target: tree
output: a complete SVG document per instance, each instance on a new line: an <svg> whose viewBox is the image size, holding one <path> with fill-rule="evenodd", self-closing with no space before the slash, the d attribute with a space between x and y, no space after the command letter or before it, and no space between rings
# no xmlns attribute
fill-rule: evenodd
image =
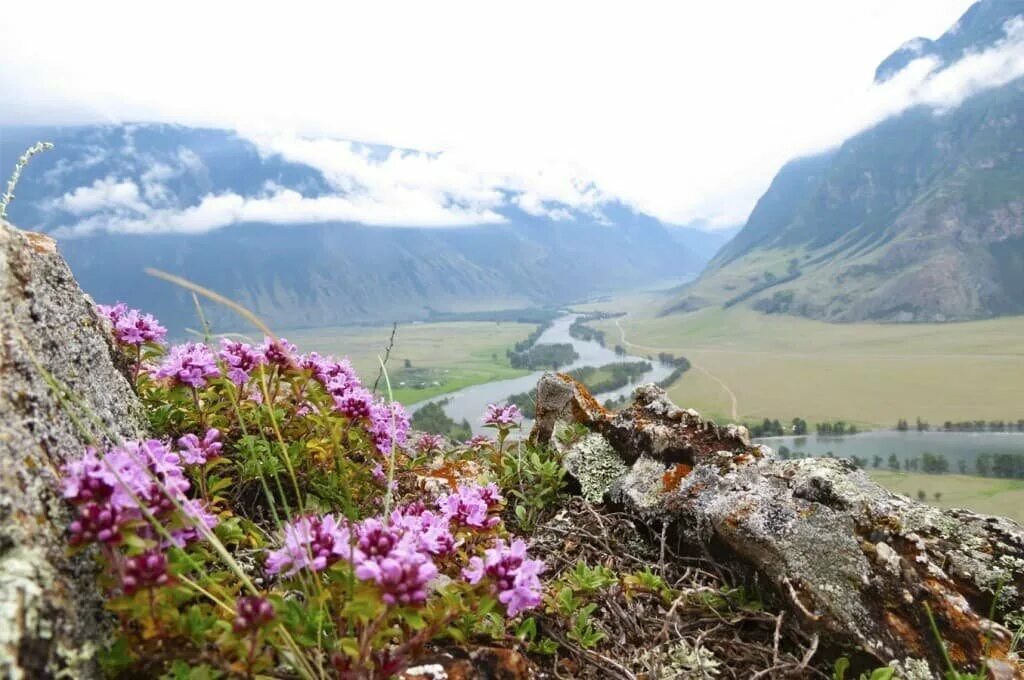
<svg viewBox="0 0 1024 680"><path fill-rule="evenodd" d="M923 502L926 501L927 497L927 493L923 490L918 490L917 495L918 499Z"/></svg>
<svg viewBox="0 0 1024 680"><path fill-rule="evenodd" d="M883 461L882 457L878 455L874 455L872 462L872 467L876 469L880 468Z"/></svg>
<svg viewBox="0 0 1024 680"><path fill-rule="evenodd" d="M908 422L904 419L898 419L897 428L898 431L906 431L909 429Z"/></svg>
<svg viewBox="0 0 1024 680"><path fill-rule="evenodd" d="M900 462L898 458L894 452L889 455L888 461L888 465L891 470L896 471L900 471Z"/></svg>
<svg viewBox="0 0 1024 680"><path fill-rule="evenodd" d="M410 359L406 358L405 360L404 358L403 364L405 369L411 369L412 367L412 363Z"/></svg>
<svg viewBox="0 0 1024 680"><path fill-rule="evenodd" d="M933 497L936 502L940 501L942 496L942 492L938 491L934 492Z"/></svg>
<svg viewBox="0 0 1024 680"><path fill-rule="evenodd" d="M793 434L797 436L803 436L807 434L808 430L808 426L806 421L801 418L797 417L792 420L792 424Z"/></svg>

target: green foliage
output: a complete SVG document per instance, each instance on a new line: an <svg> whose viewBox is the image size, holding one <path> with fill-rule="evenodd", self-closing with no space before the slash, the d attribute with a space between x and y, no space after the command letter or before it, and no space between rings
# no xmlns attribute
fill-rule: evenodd
<svg viewBox="0 0 1024 680"><path fill-rule="evenodd" d="M472 435L471 425L465 420L458 424L446 414L443 407L447 400L442 400L425 404L414 412L412 418L412 425L415 430L443 435L454 441L464 441L469 439Z"/></svg>
<svg viewBox="0 0 1024 680"><path fill-rule="evenodd" d="M511 506L520 528L525 532L532 531L542 517L554 507L564 489L566 471L563 466L560 455L551 448L519 443L501 457L500 465L499 484L511 498Z"/></svg>

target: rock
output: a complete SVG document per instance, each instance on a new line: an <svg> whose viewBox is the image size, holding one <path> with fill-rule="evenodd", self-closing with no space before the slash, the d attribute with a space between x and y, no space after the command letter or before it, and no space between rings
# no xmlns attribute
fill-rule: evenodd
<svg viewBox="0 0 1024 680"><path fill-rule="evenodd" d="M537 676L536 668L526 657L514 650L493 647L453 648L423 657L413 666L402 673L399 677L403 680L528 680Z"/></svg>
<svg viewBox="0 0 1024 680"><path fill-rule="evenodd" d="M929 619L930 610L952 662L960 668L987 666L1001 671L1000 677L1024 677L1024 669L1011 653L1012 626L1024 625L1024 528L1010 520L961 510L940 510L887 491L846 460L816 459L781 461L765 456L762 448L751 444L746 429L736 426L721 428L673 405L662 390L652 385L638 387L631 406L617 414L597 408L584 387L567 376L547 374L539 381L534 441L563 447L554 433L566 425L584 424L592 433L575 441L564 454L580 487L621 507L644 522L667 525L668 533L698 554L710 555L767 588L775 603L792 613L785 619L831 647L855 651L877 663L927 663L934 673L947 670ZM623 473L612 476L609 448L617 454Z"/></svg>
<svg viewBox="0 0 1024 680"><path fill-rule="evenodd" d="M56 676L86 678L100 675L93 655L109 626L94 579L93 560L89 554L68 557L64 532L70 517L57 485L58 468L67 457L79 454L90 440L108 436L135 437L144 431L144 411L125 376L115 365L115 354L109 334L48 237L18 231L0 220L0 382L0 585L0 677L9 678ZM58 397L48 380L67 388L68 394Z"/></svg>

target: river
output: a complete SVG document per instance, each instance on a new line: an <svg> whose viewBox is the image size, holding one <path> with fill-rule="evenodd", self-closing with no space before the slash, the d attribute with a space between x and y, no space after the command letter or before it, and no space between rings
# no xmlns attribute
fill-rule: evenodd
<svg viewBox="0 0 1024 680"><path fill-rule="evenodd" d="M571 343L579 357L571 363L560 368L562 372L586 366L600 367L611 363L641 361L650 361L652 368L635 382L613 391L597 394L601 401L631 394L636 385L661 381L675 369L671 365L645 356L617 355L613 350L594 341L576 339L569 335L569 328L580 314L568 314L555 319L550 327L540 335L536 344ZM444 408L449 417L459 423L464 419L470 423L475 434L487 432L482 426L481 418L489 403L505 403L510 395L531 391L545 371L540 370L521 377L475 385L435 398L410 405L409 410L413 412L427 403L448 400ZM524 428L529 427L529 423L524 423Z"/></svg>
<svg viewBox="0 0 1024 680"><path fill-rule="evenodd" d="M868 461L868 467L872 466L873 456L880 456L883 460L881 467L887 467L890 454L895 454L900 462L919 457L924 452L943 455L949 460L951 472L958 472L960 460L964 462L968 473L975 473L975 461L978 455L987 453L994 454L1005 453L1024 454L1024 432L931 432L883 430L866 432L847 436L821 436L814 434L801 437L769 437L756 440L776 450L782 445L795 452L803 452L815 456L823 456L831 452L836 458L851 458L855 455Z"/></svg>

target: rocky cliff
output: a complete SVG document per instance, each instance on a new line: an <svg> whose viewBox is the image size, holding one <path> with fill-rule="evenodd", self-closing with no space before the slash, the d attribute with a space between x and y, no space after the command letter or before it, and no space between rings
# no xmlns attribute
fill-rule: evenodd
<svg viewBox="0 0 1024 680"><path fill-rule="evenodd" d="M57 472L66 457L79 453L91 442L108 438L138 436L144 428L143 411L125 376L115 364L112 345L97 316L49 238L20 231L0 221L0 439L0 642L0 676L13 678L62 677L87 678L99 674L92 656L108 625L93 578L94 563L89 554L69 558L63 534L70 517L57 485Z"/></svg>

